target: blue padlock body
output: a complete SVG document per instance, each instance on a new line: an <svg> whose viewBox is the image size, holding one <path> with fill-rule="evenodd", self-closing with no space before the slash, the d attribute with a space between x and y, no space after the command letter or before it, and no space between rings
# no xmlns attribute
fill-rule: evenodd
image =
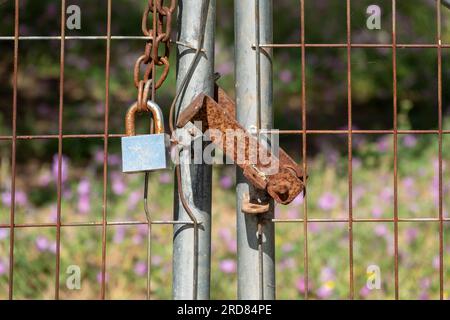
<svg viewBox="0 0 450 320"><path fill-rule="evenodd" d="M161 134L141 135L124 137L121 139L122 151L122 171L125 173L133 173L167 169L171 168L171 161L169 152L170 146L169 134Z"/></svg>

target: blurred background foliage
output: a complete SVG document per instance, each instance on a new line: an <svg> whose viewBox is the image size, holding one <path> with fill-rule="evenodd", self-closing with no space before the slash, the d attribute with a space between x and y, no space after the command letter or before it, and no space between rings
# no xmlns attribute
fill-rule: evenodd
<svg viewBox="0 0 450 320"><path fill-rule="evenodd" d="M392 24L392 4L390 0L357 0L351 4L351 42L387 45L382 48L353 48L351 57L352 79L352 112L354 129L393 129L393 123ZM54 135L58 133L60 40L23 40L19 46L17 135ZM67 40L64 91L63 134L100 134L104 131L106 40ZM347 129L347 48L325 47L306 49L307 129ZM16 223L51 222L55 220L57 139L18 140L17 149ZM438 57L436 48L398 48L397 55L399 129L438 129ZM342 218L348 214L348 187L347 138L345 133L341 135L308 135L308 144L310 184L308 188L308 213L311 218ZM64 222L101 221L103 143L101 139L74 139L65 140L63 146L64 192L62 202L62 214ZM354 169L354 215L358 217L393 217L393 177L392 137L381 135L354 135L353 165ZM435 135L405 135L399 137L399 215L406 217L437 217L438 179L437 171L438 141ZM313 298L344 298L348 296L348 233L345 224L310 223L310 293ZM355 226L355 278L358 298L393 298L393 229L390 223L362 223ZM401 298L436 298L439 291L437 274L438 258L437 225L424 223L419 226L402 224L400 228ZM216 168L214 181L213 298L234 298L236 281L234 217L233 167ZM43 230L18 229L16 242L15 297L20 298L53 298L55 229L48 228ZM108 227L108 298L143 298L145 290L145 227ZM65 279L66 266L77 263L84 270L82 291L69 291L61 280L62 298L98 298L101 249L101 228L91 227L82 229L63 227L61 279ZM301 48L273 49L274 89L274 127L280 129L301 129ZM123 114L137 96L132 77L133 64L144 48L143 40L112 40L111 52L110 107L110 133L123 133ZM304 295L303 244L303 225L277 225L278 296L282 298L300 298ZM108 216L109 220L132 219L142 220L142 176L123 176L120 172L119 141L111 138L109 153ZM305 35L307 43L326 44L345 44L347 40L346 19L346 0L305 0ZM398 44L436 44L437 29L435 0L397 0L397 37ZM233 0L217 0L216 69L222 76L218 83L233 96L234 50ZM20 0L20 36L60 35L60 0ZM171 227L157 227L155 233L155 256L153 260L153 293L155 298L170 298L171 273ZM13 40L0 40L0 135L12 135L12 96ZM300 43L300 1L278 0L274 2L274 43ZM141 16L146 0L112 0L112 35L141 36ZM66 4L79 4L82 14L81 30L66 30L67 36L106 35L106 0L68 0ZM170 218L172 202L172 176L165 173L152 176L152 193L160 195L151 203L155 218ZM11 141L0 139L0 189L2 196L0 223L9 223ZM0 298L7 297L9 231L0 228ZM449 129L448 115L450 103L450 49L444 47L442 70L444 129ZM168 107L175 93L176 50L173 46L171 58L172 70L167 81L157 93L157 100L167 116ZM14 0L0 0L0 37L14 35ZM382 290L368 292L365 286L366 265L376 263L384 270ZM282 135L281 144L297 161L301 161L301 137L297 135ZM366 9L373 3L382 8L381 30L368 30ZM304 213L300 197L290 206L276 209L279 217L300 218ZM450 10L442 8L442 42L450 44ZM444 136L444 179L449 177L445 170L450 153ZM444 183L444 194L450 189L446 179ZM447 216L447 197L444 197L444 211ZM450 248L446 243L445 256L449 254ZM450 272L446 267L446 280Z"/></svg>

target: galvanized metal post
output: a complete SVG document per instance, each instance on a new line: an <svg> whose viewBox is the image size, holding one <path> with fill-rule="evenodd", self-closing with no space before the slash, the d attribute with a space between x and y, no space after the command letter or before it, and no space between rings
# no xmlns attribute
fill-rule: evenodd
<svg viewBox="0 0 450 320"><path fill-rule="evenodd" d="M259 43L272 43L272 0L241 0L235 2L235 60L237 120L247 129L271 129L273 120L272 113L272 61L270 49L259 49ZM241 170L237 168L237 231L238 253L238 299L275 299L274 233L274 223L269 219L273 218L274 208L273 202L271 203L270 210L264 217L251 216L241 211L244 193L254 192L244 177Z"/></svg>
<svg viewBox="0 0 450 320"><path fill-rule="evenodd" d="M199 224L197 236L193 225L174 225L173 252L173 299L210 299L210 262L211 240L211 189L212 169L210 165L202 164L190 164L191 160L189 150L183 150L180 155L181 182L183 193ZM177 106L177 113L188 105L198 94L203 93L213 96L214 92L214 42L215 20L215 0L179 0L178 20L177 87L180 94ZM183 206L175 189L175 199L174 218L178 221L191 221ZM201 47L203 51L199 52L189 47L197 48Z"/></svg>

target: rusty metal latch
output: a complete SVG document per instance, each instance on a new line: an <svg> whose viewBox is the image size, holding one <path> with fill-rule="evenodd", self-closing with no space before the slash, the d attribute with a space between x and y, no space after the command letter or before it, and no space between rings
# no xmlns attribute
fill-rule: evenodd
<svg viewBox="0 0 450 320"><path fill-rule="evenodd" d="M205 94L201 94L194 99L189 106L180 113L176 126L181 129L190 122L201 121L203 133L208 130L212 143L219 148L243 170L243 174L255 188L266 191L275 201L281 204L288 204L296 198L304 189L303 170L286 152L279 148L277 157L253 135L247 131L235 120L235 103L222 89L216 86L216 100ZM259 154L264 154L266 162L261 161ZM232 139L226 139L230 132L234 135ZM253 150L257 150L258 155L255 156ZM278 169L273 173L273 167Z"/></svg>
<svg viewBox="0 0 450 320"><path fill-rule="evenodd" d="M270 203L266 202L262 202L260 203L254 200L251 200L250 197L249 193L245 193L243 196L242 206L241 210L245 213L252 215L255 215L264 214L268 212L270 208Z"/></svg>

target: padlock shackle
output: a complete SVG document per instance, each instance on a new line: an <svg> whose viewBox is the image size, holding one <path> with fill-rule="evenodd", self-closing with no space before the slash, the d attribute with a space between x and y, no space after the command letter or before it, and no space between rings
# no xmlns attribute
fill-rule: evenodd
<svg viewBox="0 0 450 320"><path fill-rule="evenodd" d="M163 114L161 108L154 102L149 100L147 103L147 108L144 112L150 112L152 115L154 126L154 134L164 133L164 127ZM136 113L139 113L138 103L136 102L128 109L125 120L126 134L128 136L133 136L136 134L135 129L135 123Z"/></svg>

